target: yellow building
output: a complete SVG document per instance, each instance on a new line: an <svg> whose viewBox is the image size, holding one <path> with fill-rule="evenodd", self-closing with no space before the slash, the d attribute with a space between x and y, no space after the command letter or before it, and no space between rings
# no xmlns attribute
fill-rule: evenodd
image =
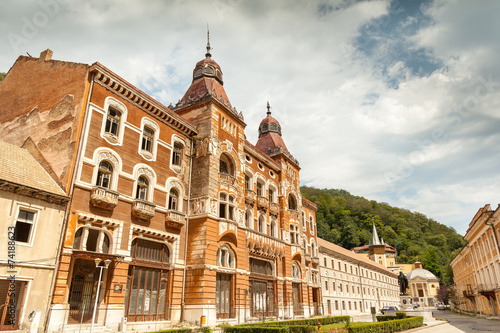
<svg viewBox="0 0 500 333"><path fill-rule="evenodd" d="M414 265L415 268L406 274L408 281L409 293L412 297L412 300L424 306L433 306L436 302L437 292L439 288L439 280L434 274L427 270L423 268L421 263L417 261Z"/></svg>
<svg viewBox="0 0 500 333"><path fill-rule="evenodd" d="M492 315L498 315L500 312L500 249L498 239L500 235L500 209L492 210L489 204L480 208L470 223L465 235L464 239L468 242L455 257L450 264L453 270L455 283L458 295L458 304L455 304L461 311Z"/></svg>

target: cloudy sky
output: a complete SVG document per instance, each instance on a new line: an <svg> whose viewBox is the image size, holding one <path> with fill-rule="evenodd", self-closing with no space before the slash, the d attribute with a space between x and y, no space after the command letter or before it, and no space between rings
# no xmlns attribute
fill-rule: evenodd
<svg viewBox="0 0 500 333"><path fill-rule="evenodd" d="M285 141L290 151L300 162L302 183L313 187L346 189L353 194L422 213L452 227L463 235L478 208L488 203L495 209L500 201L500 131L500 67L498 63L500 52L500 1L349 1L256 1L252 0L164 1L156 0L136 1L3 0L0 15L0 71L6 72L18 56L27 53L36 56L47 47L54 51L54 59L91 63L98 61L167 105L178 101L190 84L194 65L205 56L206 25L209 24L213 58L222 66L226 91L232 104L244 114L247 125L246 136L252 143L257 142L257 126L265 114L267 100L271 103L273 114L281 123Z"/></svg>

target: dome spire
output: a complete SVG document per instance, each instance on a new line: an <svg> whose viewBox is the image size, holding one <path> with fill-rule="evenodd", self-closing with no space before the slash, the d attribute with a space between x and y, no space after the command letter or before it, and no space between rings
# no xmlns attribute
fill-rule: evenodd
<svg viewBox="0 0 500 333"><path fill-rule="evenodd" d="M207 53L205 54L206 58L211 58L211 55L210 50L212 49L210 45L209 36L209 27L207 22L207 43L206 50L207 48Z"/></svg>
<svg viewBox="0 0 500 333"><path fill-rule="evenodd" d="M270 112L271 107L270 106L269 101L267 101L267 112L266 113L267 115L271 115L271 110Z"/></svg>

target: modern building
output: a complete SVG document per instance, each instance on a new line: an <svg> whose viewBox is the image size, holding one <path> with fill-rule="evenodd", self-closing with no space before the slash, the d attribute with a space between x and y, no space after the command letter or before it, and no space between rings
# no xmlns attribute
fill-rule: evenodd
<svg viewBox="0 0 500 333"><path fill-rule="evenodd" d="M243 114L232 106L223 87L222 68L212 59L208 45L205 57L194 66L192 83L176 106L164 106L101 64L85 64L53 60L51 50L43 51L39 58L20 56L0 84L0 137L16 146L25 147L71 199L50 307L48 331L59 331L94 321L101 329L126 330L151 330L172 326L180 321L199 322L204 315L210 326L222 322L241 322L266 318L310 316L320 313L321 296L315 214L316 206L300 194L299 164L283 142L281 124L271 115L270 106L259 127L259 141L254 145L246 140Z"/></svg>
<svg viewBox="0 0 500 333"><path fill-rule="evenodd" d="M457 306L461 311L475 313L490 315L498 315L500 312L500 248L499 244L500 232L500 209L492 210L489 204L479 209L471 221L464 237L464 239L468 242L453 259L450 264L454 274L454 280L459 299Z"/></svg>
<svg viewBox="0 0 500 333"><path fill-rule="evenodd" d="M367 258L322 239L318 239L320 258L322 297L322 305L325 314L334 315L347 315L370 314L373 306L377 311L384 306L398 306L400 302L397 274L388 269L384 266Z"/></svg>
<svg viewBox="0 0 500 333"><path fill-rule="evenodd" d="M68 198L63 191L28 151L0 140L0 228L2 232L0 236L0 330L14 331L19 330L35 332L44 327L58 255Z"/></svg>

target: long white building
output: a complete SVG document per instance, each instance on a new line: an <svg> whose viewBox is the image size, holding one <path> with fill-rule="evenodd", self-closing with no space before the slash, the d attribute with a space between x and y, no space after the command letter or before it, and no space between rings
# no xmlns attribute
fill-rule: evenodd
<svg viewBox="0 0 500 333"><path fill-rule="evenodd" d="M370 314L370 307L375 307L377 311L384 306L399 306L399 288L397 275L385 267L367 258L329 242L318 238L318 242L320 262L320 274L321 280L323 313L330 315L349 315Z"/></svg>

